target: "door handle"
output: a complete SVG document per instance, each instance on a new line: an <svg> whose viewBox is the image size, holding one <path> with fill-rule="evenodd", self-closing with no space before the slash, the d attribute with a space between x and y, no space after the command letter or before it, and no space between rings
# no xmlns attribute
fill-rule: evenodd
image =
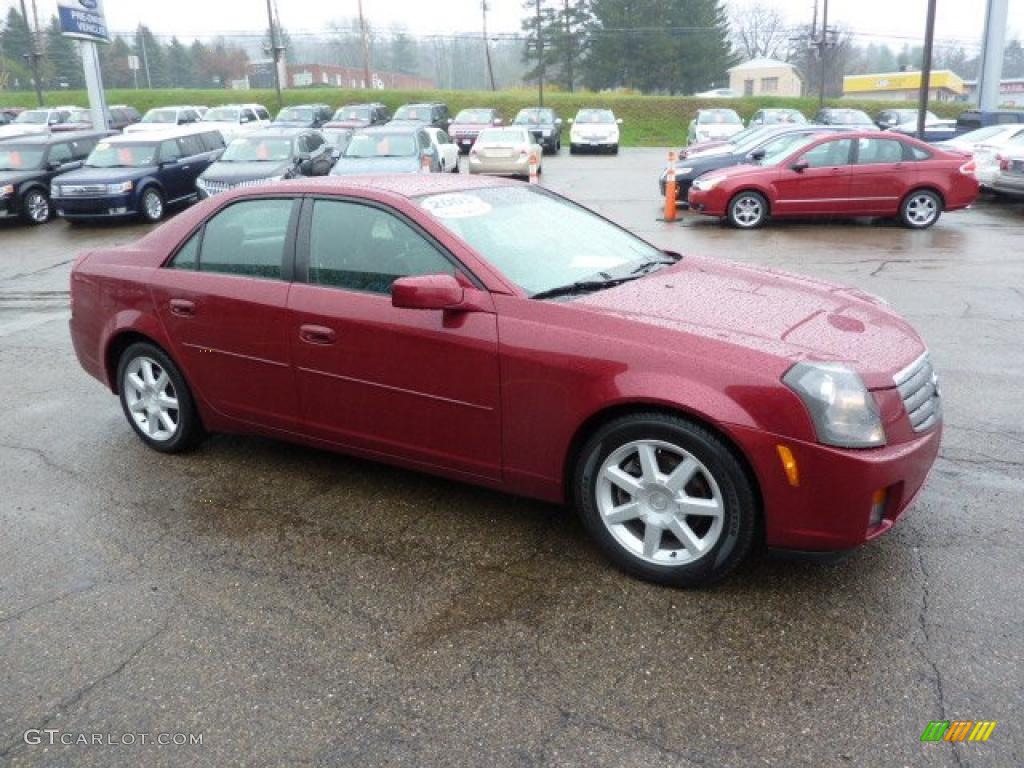
<svg viewBox="0 0 1024 768"><path fill-rule="evenodd" d="M842 174L846 172L845 168L838 167L834 167L833 169L832 167L832 173L836 175L838 175Z"/></svg>
<svg viewBox="0 0 1024 768"><path fill-rule="evenodd" d="M178 316L185 317L193 317L196 313L196 307L194 302L182 299L171 299L169 303L171 313Z"/></svg>
<svg viewBox="0 0 1024 768"><path fill-rule="evenodd" d="M330 345L335 343L336 339L336 334L334 330L323 326L309 324L300 326L299 335L301 340L307 343L319 345Z"/></svg>

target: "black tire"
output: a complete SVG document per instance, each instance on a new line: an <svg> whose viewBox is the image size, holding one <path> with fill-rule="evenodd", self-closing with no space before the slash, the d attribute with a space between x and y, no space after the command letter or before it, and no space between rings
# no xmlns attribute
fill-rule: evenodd
<svg viewBox="0 0 1024 768"><path fill-rule="evenodd" d="M23 196L21 203L21 216L28 224L40 225L49 221L52 211L49 199L45 191L34 187Z"/></svg>
<svg viewBox="0 0 1024 768"><path fill-rule="evenodd" d="M150 186L143 191L139 199L139 215L143 220L151 223L155 223L161 220L164 216L166 207L163 196L156 187Z"/></svg>
<svg viewBox="0 0 1024 768"><path fill-rule="evenodd" d="M618 144L614 144L611 148L610 153L613 155L618 155L619 151L619 146Z"/></svg>
<svg viewBox="0 0 1024 768"><path fill-rule="evenodd" d="M943 207L942 199L937 193L929 189L919 189L913 191L905 197L900 206L899 218L904 227L922 230L931 227L939 220Z"/></svg>
<svg viewBox="0 0 1024 768"><path fill-rule="evenodd" d="M570 144L570 155L574 155L578 154L578 147L574 144Z"/></svg>
<svg viewBox="0 0 1024 768"><path fill-rule="evenodd" d="M128 423L147 446L162 453L179 453L194 447L205 435L190 389L176 365L162 349L148 342L137 342L126 348L119 359L117 370L117 383L121 405ZM157 439L143 429L132 414L126 377L134 361L148 359L154 363L154 373L157 368L168 375L173 394L177 400L177 427L169 438Z"/></svg>
<svg viewBox="0 0 1024 768"><path fill-rule="evenodd" d="M731 226L741 229L755 229L761 227L767 222L769 215L769 207L766 198L758 192L746 190L736 194L729 202L727 210L727 219Z"/></svg>
<svg viewBox="0 0 1024 768"><path fill-rule="evenodd" d="M757 495L744 467L727 443L713 431L681 417L651 411L620 417L599 428L582 448L573 476L574 501L584 525L603 551L619 568L636 577L657 583L683 587L708 585L727 576L747 555L754 541L758 514ZM603 520L600 506L602 495L601 467L613 453L627 449L635 441L657 441L689 455L704 465L683 488L709 489L716 485L721 499L721 525L713 542L707 541L708 549L696 555L685 554L687 561L672 565L671 541L681 544L682 540L671 535L667 549L669 564L652 562L620 542ZM672 458L672 452L659 450L657 461L664 462ZM712 537L711 525L709 521L704 536ZM659 463L658 471L668 469ZM664 531L659 541L665 542Z"/></svg>

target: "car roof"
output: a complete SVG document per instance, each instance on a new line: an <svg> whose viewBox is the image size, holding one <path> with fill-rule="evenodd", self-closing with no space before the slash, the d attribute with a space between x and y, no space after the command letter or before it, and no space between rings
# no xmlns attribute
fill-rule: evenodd
<svg viewBox="0 0 1024 768"><path fill-rule="evenodd" d="M117 135L110 137L110 142L119 144L126 143L138 143L142 144L149 143L193 135L197 135L215 132L218 129L202 126L201 122L190 126L176 126L165 129L135 133L129 133Z"/></svg>
<svg viewBox="0 0 1024 768"><path fill-rule="evenodd" d="M356 133L369 135L380 134L392 134L397 132L414 133L424 130L424 126L414 122L409 122L395 121L385 125L368 127L360 130Z"/></svg>
<svg viewBox="0 0 1024 768"><path fill-rule="evenodd" d="M305 177L261 186L256 192L260 194L282 192L297 194L339 194L380 191L392 196L409 199L426 195L459 192L470 192L474 190L501 187L521 186L522 182L495 177L460 174L391 174L387 175Z"/></svg>
<svg viewBox="0 0 1024 768"><path fill-rule="evenodd" d="M10 137L7 141L24 145L47 145L61 143L89 138L103 138L115 135L108 131L76 131L48 134L32 134Z"/></svg>
<svg viewBox="0 0 1024 768"><path fill-rule="evenodd" d="M304 134L316 132L306 127L268 126L236 138L245 139L255 137L271 137L292 138Z"/></svg>

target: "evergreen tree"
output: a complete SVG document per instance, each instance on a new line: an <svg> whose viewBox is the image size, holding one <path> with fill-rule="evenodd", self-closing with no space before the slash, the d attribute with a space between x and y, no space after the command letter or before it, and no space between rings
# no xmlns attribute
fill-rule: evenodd
<svg viewBox="0 0 1024 768"><path fill-rule="evenodd" d="M135 86L135 74L130 67L130 56L134 55L132 49L122 37L116 37L110 46L98 46L101 69L104 84L106 88L129 88ZM140 81L140 86L145 84Z"/></svg>
<svg viewBox="0 0 1024 768"><path fill-rule="evenodd" d="M170 87L177 88L193 88L198 86L195 68L195 62L188 49L179 41L177 37L173 37L167 49L167 74Z"/></svg>
<svg viewBox="0 0 1024 768"><path fill-rule="evenodd" d="M162 45L158 42L148 27L140 24L136 32L134 40L134 55L138 56L140 69L139 74L140 84L150 84L154 88L165 88L169 86L170 80L165 52Z"/></svg>
<svg viewBox="0 0 1024 768"><path fill-rule="evenodd" d="M31 68L28 57L31 50L31 35L29 27L24 18L12 7L8 12L6 21L0 34L0 55L5 61L4 69L9 73L10 86L23 90L28 90L32 88Z"/></svg>
<svg viewBox="0 0 1024 768"><path fill-rule="evenodd" d="M53 16L46 31L46 52L47 76L53 87L60 88L80 89L85 87L82 63L77 42L62 35L58 17Z"/></svg>

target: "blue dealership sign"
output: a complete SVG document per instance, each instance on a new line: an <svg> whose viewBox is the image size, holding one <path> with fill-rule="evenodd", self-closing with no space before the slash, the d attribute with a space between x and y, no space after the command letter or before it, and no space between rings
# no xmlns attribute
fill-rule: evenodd
<svg viewBox="0 0 1024 768"><path fill-rule="evenodd" d="M67 37L96 42L110 42L105 16L102 5L102 0L58 0L59 19L62 34Z"/></svg>

